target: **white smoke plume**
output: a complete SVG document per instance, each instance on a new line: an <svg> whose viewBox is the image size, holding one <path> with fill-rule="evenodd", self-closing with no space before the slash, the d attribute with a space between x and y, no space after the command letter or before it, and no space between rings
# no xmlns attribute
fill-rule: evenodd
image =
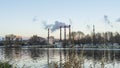
<svg viewBox="0 0 120 68"><path fill-rule="evenodd" d="M53 32L60 28L60 26L64 27L65 25L67 29L68 27L70 26L65 24L65 23L57 21L55 21L54 25L52 27L51 31Z"/></svg>
<svg viewBox="0 0 120 68"><path fill-rule="evenodd" d="M53 24L46 24L46 22L43 23L43 24L45 28L46 29L50 28L51 30L51 32L53 32L61 28L60 27L61 25L62 29L65 25L67 29L69 26L70 25L67 25L63 22L55 21L55 23Z"/></svg>
<svg viewBox="0 0 120 68"><path fill-rule="evenodd" d="M44 29L47 29L52 27L54 25L52 24L48 24L44 21L43 23Z"/></svg>

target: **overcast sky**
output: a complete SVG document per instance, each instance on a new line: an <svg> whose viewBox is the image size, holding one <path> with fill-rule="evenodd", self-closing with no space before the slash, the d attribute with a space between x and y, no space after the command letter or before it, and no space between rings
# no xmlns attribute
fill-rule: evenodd
<svg viewBox="0 0 120 68"><path fill-rule="evenodd" d="M90 33L92 30L92 26L94 23L96 30L96 32L113 31L113 32L118 31L119 33L120 29L119 23L120 19L120 0L0 0L0 36L4 36L7 34L13 34L29 37L33 35L39 35L37 36L47 37L47 31L44 29L44 25L41 23L45 22L48 24L54 24L55 21L63 22L67 24L71 24L72 26L72 30L75 31L82 31L86 33ZM54 31L56 32L51 33L51 35L58 36L59 31ZM69 19L71 19L72 23L70 23Z"/></svg>

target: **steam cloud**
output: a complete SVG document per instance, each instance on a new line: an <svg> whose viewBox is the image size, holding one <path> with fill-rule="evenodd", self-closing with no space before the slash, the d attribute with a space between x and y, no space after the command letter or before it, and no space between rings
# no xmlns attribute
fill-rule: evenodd
<svg viewBox="0 0 120 68"><path fill-rule="evenodd" d="M67 25L63 22L55 21L55 23L53 24L46 24L46 22L43 22L43 24L45 28L43 29L51 28L52 33L53 32L59 29L61 25L62 27L66 26L67 29L69 26L70 25Z"/></svg>
<svg viewBox="0 0 120 68"><path fill-rule="evenodd" d="M52 24L48 24L44 21L43 23L44 27L44 29L47 29L52 27L54 25Z"/></svg>

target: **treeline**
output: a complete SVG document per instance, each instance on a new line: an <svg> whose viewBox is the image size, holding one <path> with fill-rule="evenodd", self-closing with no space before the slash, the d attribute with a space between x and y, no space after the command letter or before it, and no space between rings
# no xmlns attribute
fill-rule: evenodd
<svg viewBox="0 0 120 68"><path fill-rule="evenodd" d="M97 32L99 33L84 34L83 32L79 31L77 32L71 32L70 36L71 40L69 39L67 39L68 43L70 40L72 44L114 44L115 43L120 44L120 34L118 32L112 33L114 32L107 32L101 33ZM25 40L20 36L18 36L11 34L7 35L1 40L3 41L0 41L0 45L44 45L48 44L47 39L40 37L36 35L34 35L27 40ZM52 39L53 43L53 44L57 41L55 39ZM58 40L57 42L59 42ZM64 43L64 40L63 41Z"/></svg>
<svg viewBox="0 0 120 68"><path fill-rule="evenodd" d="M6 35L2 40L1 42L0 40L0 45L7 45L5 46L14 45L43 45L47 44L46 39L38 36L36 35L34 35L27 40L25 40L20 36L19 36L12 34L8 34L10 35Z"/></svg>
<svg viewBox="0 0 120 68"><path fill-rule="evenodd" d="M75 44L112 44L116 43L120 44L120 34L118 32L112 33L114 32L110 32L98 33L100 32L96 33L93 33L85 35L83 32L79 31L77 32L71 32L71 42Z"/></svg>

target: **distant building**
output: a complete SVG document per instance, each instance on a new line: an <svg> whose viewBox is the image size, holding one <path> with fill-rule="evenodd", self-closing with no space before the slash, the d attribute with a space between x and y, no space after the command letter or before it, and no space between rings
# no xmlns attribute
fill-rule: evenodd
<svg viewBox="0 0 120 68"><path fill-rule="evenodd" d="M55 42L54 37L55 36L50 36L49 39L49 44L54 44L54 40Z"/></svg>
<svg viewBox="0 0 120 68"><path fill-rule="evenodd" d="M42 45L46 44L46 39L38 36L37 35L33 35L29 40L29 44L32 45Z"/></svg>

